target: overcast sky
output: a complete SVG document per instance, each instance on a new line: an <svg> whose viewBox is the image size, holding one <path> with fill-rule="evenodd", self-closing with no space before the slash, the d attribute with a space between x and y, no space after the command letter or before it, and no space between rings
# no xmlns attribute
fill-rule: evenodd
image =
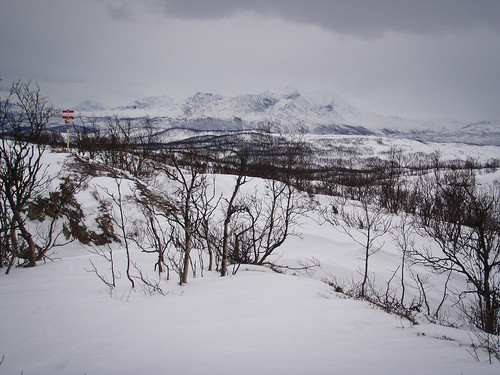
<svg viewBox="0 0 500 375"><path fill-rule="evenodd" d="M335 92L355 106L381 113L413 117L441 116L467 120L500 119L500 0L221 0L0 0L0 84L4 90L16 79L32 79L39 83L42 91L56 106L73 106L86 99L98 100L109 106L127 104L140 97L165 95L184 97L199 91L230 95L262 92L267 90L279 92L290 86L306 91L318 90Z"/></svg>

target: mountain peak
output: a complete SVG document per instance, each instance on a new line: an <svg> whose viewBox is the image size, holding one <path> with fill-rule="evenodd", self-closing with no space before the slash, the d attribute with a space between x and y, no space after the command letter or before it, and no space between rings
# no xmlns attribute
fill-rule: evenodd
<svg viewBox="0 0 500 375"><path fill-rule="evenodd" d="M105 108L100 102L93 100L87 99L76 106L75 105L74 110L82 112L92 112L104 110Z"/></svg>
<svg viewBox="0 0 500 375"><path fill-rule="evenodd" d="M188 98L187 101L198 102L207 102L219 100L223 99L224 98L220 95L211 93L203 92L198 92Z"/></svg>

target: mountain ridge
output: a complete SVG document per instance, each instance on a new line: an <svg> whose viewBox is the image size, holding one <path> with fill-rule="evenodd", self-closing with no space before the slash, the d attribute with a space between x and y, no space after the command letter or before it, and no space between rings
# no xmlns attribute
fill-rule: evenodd
<svg viewBox="0 0 500 375"><path fill-rule="evenodd" d="M278 94L267 91L257 94L246 94L234 96L224 96L212 93L198 92L184 99L178 100L167 96L147 97L136 100L128 105L105 109L99 102L86 101L74 108L84 116L94 115L98 117L113 115L130 118L140 118L146 116L152 117L157 125L164 128L181 127L202 130L242 130L257 129L272 125L278 125L282 131L295 133L302 132L317 134L376 135L405 136L412 138L424 137L428 140L434 134L446 141L452 141L456 138L460 142L469 139L475 143L500 145L500 121L491 121L468 122L459 120L434 118L422 119L409 119L398 116L385 116L373 112L361 111L348 103L334 92L317 91L303 92L295 89Z"/></svg>

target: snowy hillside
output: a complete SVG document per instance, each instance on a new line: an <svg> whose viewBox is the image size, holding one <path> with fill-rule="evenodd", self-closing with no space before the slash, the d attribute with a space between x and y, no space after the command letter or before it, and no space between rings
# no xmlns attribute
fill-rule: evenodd
<svg viewBox="0 0 500 375"><path fill-rule="evenodd" d="M0 325L0 374L50 375L61 374L263 374L427 374L452 375L498 374L500 362L487 363L487 353L470 345L477 339L466 327L458 329L432 323L422 314L416 314L414 323L396 314L389 314L367 302L348 298L334 289L333 284L347 286L361 280L363 249L337 227L322 222L318 211L302 218L297 229L298 236L290 236L272 257L272 261L285 267L282 274L274 272L268 267L243 264L235 275L220 277L218 272L206 270L206 254L193 254L189 282L180 287L174 275L168 281L166 272L160 275L154 270L155 254L142 252L136 243L130 242L130 251L135 273L142 272L161 286L160 293L140 283L132 290L125 274L127 255L123 244L112 243L117 279L116 288L107 288L91 269L110 275L110 263L92 247L76 242L55 249L48 262L40 262L36 268L14 268L9 275L0 274ZM75 195L85 214L85 223L90 228L97 228L100 205L96 197L116 197L119 191L123 196L126 229L133 233L144 214L130 198L137 179L111 177L116 171L90 160L90 168L82 190ZM389 232L381 240L382 247L371 259L370 278L374 287L384 291L389 282L399 297L399 274L395 276L402 257ZM441 302L446 275L436 275L418 264L413 271L425 282L430 309L435 309ZM61 152L45 152L43 162L49 174L54 176L62 169L67 173L80 173L71 163L76 156ZM231 175L215 175L210 178L218 194L230 195L236 177ZM166 193L172 186L159 171L154 177L140 182ZM245 186L246 191L267 195L265 181L254 177ZM460 317L451 297L442 304L446 316L451 323ZM455 159L462 147L449 144L442 148L443 159ZM382 152L391 145L382 145L374 138L360 139L375 152ZM467 281L459 275L448 280L450 290L463 290ZM419 296L418 286L410 279L405 298L409 301ZM486 160L495 152L493 148L486 148L480 160ZM306 271L298 268L318 261L318 266ZM500 171L492 171L487 183L499 178ZM327 197L317 196L318 203L327 203ZM110 212L116 214L116 199ZM419 142L411 142L407 152ZM392 220L396 223L401 219L395 215ZM357 202L346 202L354 208ZM430 244L421 238L419 244Z"/></svg>
<svg viewBox="0 0 500 375"><path fill-rule="evenodd" d="M452 142L473 144L482 145L500 145L500 121L483 121L481 122L473 123L453 129L453 128L446 129L440 132L435 132L416 134L405 134L406 137L427 141L442 142Z"/></svg>
<svg viewBox="0 0 500 375"><path fill-rule="evenodd" d="M498 374L500 365L481 362L476 362L467 351L470 340L466 332L425 323L418 326L374 308L364 302L345 299L321 281L300 277L276 274L264 269L241 270L235 277L223 278L208 272L181 288L171 281L165 288L166 296L157 295L151 296L122 287L110 296L93 274L85 271L90 268L89 259L100 260L78 247L66 247L57 256L62 259L31 270L18 270L9 276L0 275L0 296L4 306L0 313L3 324L0 347L5 359L0 369L5 374L67 375L94 374L228 374L364 374L418 374L455 375ZM303 244L307 253L331 252L330 260L337 257L343 245L332 238L306 233ZM134 258L146 266L149 261L134 253Z"/></svg>

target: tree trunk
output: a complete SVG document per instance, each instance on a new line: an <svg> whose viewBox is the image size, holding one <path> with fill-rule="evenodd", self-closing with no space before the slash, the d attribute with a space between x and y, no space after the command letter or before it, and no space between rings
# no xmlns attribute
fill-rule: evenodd
<svg viewBox="0 0 500 375"><path fill-rule="evenodd" d="M186 245L184 253L183 267L180 284L183 285L181 284L187 283L188 279L189 268L190 260L191 240L190 233L189 235L189 230L186 230Z"/></svg>
<svg viewBox="0 0 500 375"><path fill-rule="evenodd" d="M491 291L489 282L490 276L489 267L487 267L484 274L484 292L483 296L485 307L482 317L483 322L482 323L484 327L484 331L491 334L496 334L496 321L495 306L496 304L494 292Z"/></svg>
<svg viewBox="0 0 500 375"><path fill-rule="evenodd" d="M244 183L243 176L242 172L240 170L240 175L238 175L232 195L228 203L226 215L224 222L223 242L222 253L221 276L227 276L227 266L229 255L229 227L232 216L234 212L234 202L238 193L240 186Z"/></svg>
<svg viewBox="0 0 500 375"><path fill-rule="evenodd" d="M372 244L371 237L371 226L372 224L370 219L369 219L367 206L365 206L365 214L367 218L367 231L366 238L365 251L364 274L363 280L361 286L361 297L365 298L365 292L366 284L368 280L368 272L369 260L371 244Z"/></svg>
<svg viewBox="0 0 500 375"><path fill-rule="evenodd" d="M360 297L365 297L365 289L368 278L368 266L369 252L369 248L368 245L365 249L365 258L364 271L364 275L363 280L361 286L361 292Z"/></svg>
<svg viewBox="0 0 500 375"><path fill-rule="evenodd" d="M231 213L230 215L229 209L226 218L224 222L224 227L223 240L222 253L221 272L221 276L227 276L228 251L230 250L228 249L229 243L229 226L231 218Z"/></svg>
<svg viewBox="0 0 500 375"><path fill-rule="evenodd" d="M484 331L487 333L492 334L496 334L495 329L495 325L496 321L495 316L495 310L493 306L494 302L495 301L491 301L491 297L489 296L485 298L485 303L484 320L483 325L484 323Z"/></svg>
<svg viewBox="0 0 500 375"><path fill-rule="evenodd" d="M212 271L213 269L213 251L209 241L207 241L207 248L209 255L209 262L208 271Z"/></svg>
<svg viewBox="0 0 500 375"><path fill-rule="evenodd" d="M14 220L17 224L21 233L21 235L28 245L28 262L27 267L36 267L36 249L34 241L30 233L25 226L21 218L20 213L16 210L14 213Z"/></svg>

